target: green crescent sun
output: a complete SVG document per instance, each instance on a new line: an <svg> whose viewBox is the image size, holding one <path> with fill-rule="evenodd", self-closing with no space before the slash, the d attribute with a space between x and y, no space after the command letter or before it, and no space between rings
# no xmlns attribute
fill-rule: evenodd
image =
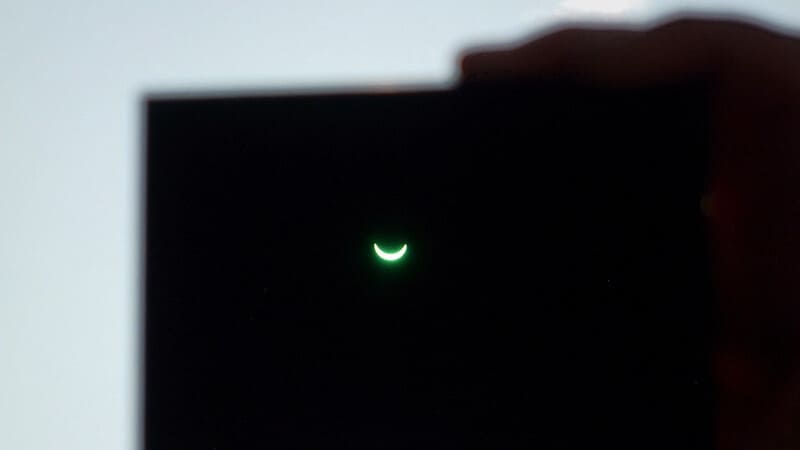
<svg viewBox="0 0 800 450"><path fill-rule="evenodd" d="M377 256L381 259L388 262L394 262L399 260L403 258L407 252L408 248L407 244L403 244L403 245L399 250L392 252L388 252L381 249L377 243L373 243L373 248Z"/></svg>

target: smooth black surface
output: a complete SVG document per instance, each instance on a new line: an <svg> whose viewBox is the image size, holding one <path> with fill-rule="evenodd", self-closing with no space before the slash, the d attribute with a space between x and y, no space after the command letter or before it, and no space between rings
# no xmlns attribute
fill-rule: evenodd
<svg viewBox="0 0 800 450"><path fill-rule="evenodd" d="M677 87L637 92L599 92L560 85L518 86L509 85L399 94L359 94L154 100L147 103L145 448L149 449L414 449L709 448L713 394L708 373L710 286L700 198L707 166L706 113L702 89ZM407 241L410 251L399 265L380 264L371 247L375 240L391 246Z"/></svg>

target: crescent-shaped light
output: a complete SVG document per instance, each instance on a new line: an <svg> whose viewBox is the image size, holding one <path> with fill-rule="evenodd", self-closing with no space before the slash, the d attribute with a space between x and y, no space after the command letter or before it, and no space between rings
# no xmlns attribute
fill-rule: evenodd
<svg viewBox="0 0 800 450"><path fill-rule="evenodd" d="M392 262L397 261L405 255L407 251L407 244L405 244L398 250L394 252L387 252L383 250L379 247L377 243L374 243L373 246L374 250L378 257L385 261Z"/></svg>

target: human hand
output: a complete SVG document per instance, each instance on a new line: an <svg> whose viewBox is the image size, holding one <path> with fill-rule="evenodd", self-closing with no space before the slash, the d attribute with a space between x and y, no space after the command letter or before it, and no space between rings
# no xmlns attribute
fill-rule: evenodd
<svg viewBox="0 0 800 450"><path fill-rule="evenodd" d="M641 31L617 29L572 28L554 32L515 47L466 53L461 60L462 79L465 83L485 81L566 78L581 84L600 87L643 88L669 82L704 80L711 86L711 174L706 209L713 247L715 283L717 292L715 337L712 364L718 391L716 449L800 449L800 40L745 23L716 20L682 19Z"/></svg>

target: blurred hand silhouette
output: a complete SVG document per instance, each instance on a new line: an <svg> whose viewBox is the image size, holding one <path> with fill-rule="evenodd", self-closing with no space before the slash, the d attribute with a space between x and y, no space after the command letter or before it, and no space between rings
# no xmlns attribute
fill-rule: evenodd
<svg viewBox="0 0 800 450"><path fill-rule="evenodd" d="M644 30L570 28L553 32L514 47L468 52L460 59L463 82L563 78L585 85L602 87L641 88L665 83L703 80L711 86L712 164L705 209L712 237L716 291L713 370L718 391L715 449L800 449L800 40L752 24L721 20L681 19Z"/></svg>

